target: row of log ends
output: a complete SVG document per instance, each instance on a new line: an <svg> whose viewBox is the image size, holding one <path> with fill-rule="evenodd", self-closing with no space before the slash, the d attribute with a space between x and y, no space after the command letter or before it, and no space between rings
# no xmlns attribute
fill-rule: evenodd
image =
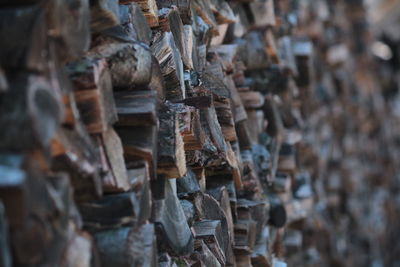
<svg viewBox="0 0 400 267"><path fill-rule="evenodd" d="M283 257L282 247L283 229L304 219L312 202L312 193L298 198L292 191L299 178L300 167L296 158L296 147L301 139L300 135L298 102L304 100L295 92L307 90L311 79L310 51L297 57L292 48L297 38L291 35L296 26L289 22L285 5L274 6L274 0L233 1L215 0L43 0L17 1L5 0L0 3L0 165L0 266L104 266L271 266L274 259ZM288 38L289 64L283 66L277 40ZM308 186L309 179L302 175L303 186ZM296 67L302 75L296 77Z"/></svg>

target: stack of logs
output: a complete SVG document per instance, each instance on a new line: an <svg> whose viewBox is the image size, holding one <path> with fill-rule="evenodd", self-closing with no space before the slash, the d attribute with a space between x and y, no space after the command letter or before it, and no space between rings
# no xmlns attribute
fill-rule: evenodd
<svg viewBox="0 0 400 267"><path fill-rule="evenodd" d="M149 266L286 266L284 252L302 245L301 227L314 204L310 173L301 166L303 115L307 113L313 74L311 59L313 47L306 35L294 34L298 23L295 7L287 1L161 0L4 0L0 5L0 221L0 266L78 266L82 267Z"/></svg>

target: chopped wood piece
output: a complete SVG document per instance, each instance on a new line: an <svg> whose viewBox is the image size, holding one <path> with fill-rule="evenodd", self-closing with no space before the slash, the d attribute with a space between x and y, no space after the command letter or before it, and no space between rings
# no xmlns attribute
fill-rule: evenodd
<svg viewBox="0 0 400 267"><path fill-rule="evenodd" d="M155 179L156 170L155 169L157 165L157 126L136 126L132 127L117 127L115 128L117 132L121 139L123 146L125 159L128 166L132 162L140 160L146 161L149 167L150 171L150 175L151 179Z"/></svg>
<svg viewBox="0 0 400 267"><path fill-rule="evenodd" d="M103 133L109 126L117 121L117 114L114 99L112 96L112 88L111 77L106 65L105 60L83 60L69 65L68 70L71 78L75 86L75 90L74 94L79 111L83 121L89 133Z"/></svg>
<svg viewBox="0 0 400 267"><path fill-rule="evenodd" d="M195 266L220 267L222 266L214 254L210 250L203 240L199 239L196 239L194 243L195 252L189 256L189 257L199 265L193 265Z"/></svg>
<svg viewBox="0 0 400 267"><path fill-rule="evenodd" d="M193 172L191 168L188 168L188 171L185 176L180 179L177 180L177 190L179 197L195 193L200 191L200 186L195 173Z"/></svg>
<svg viewBox="0 0 400 267"><path fill-rule="evenodd" d="M146 18L148 24L151 28L156 27L159 25L158 18L158 9L157 5L156 0L119 0L120 4L128 4L134 2L138 4L142 10L144 15Z"/></svg>
<svg viewBox="0 0 400 267"><path fill-rule="evenodd" d="M167 104L160 112L160 128L159 135L158 158L157 173L160 174L165 175L166 178L179 178L183 176L186 172L186 162L185 157L184 144L180 133L179 124L178 118L176 112Z"/></svg>
<svg viewBox="0 0 400 267"><path fill-rule="evenodd" d="M228 2L221 0L210 0L209 3L210 3L210 7L215 17L217 23L220 24L228 24L233 23L236 21L235 16Z"/></svg>
<svg viewBox="0 0 400 267"><path fill-rule="evenodd" d="M116 133L112 127L102 134L102 139L106 154L107 159L111 168L114 180L111 184L103 183L103 191L108 192L129 191L131 187L129 183L123 154L123 149L121 141L119 137Z"/></svg>
<svg viewBox="0 0 400 267"><path fill-rule="evenodd" d="M256 223L254 220L250 219L251 220L238 220L236 221L234 226L235 238L235 251L244 253L246 254L252 251L253 248L256 240Z"/></svg>
<svg viewBox="0 0 400 267"><path fill-rule="evenodd" d="M264 228L261 233L258 237L254 248L251 257L251 262L252 266L257 267L270 267L272 266L271 262L269 258L269 231L268 227L264 227Z"/></svg>
<svg viewBox="0 0 400 267"><path fill-rule="evenodd" d="M88 58L105 58L107 61L111 75L114 88L131 89L138 87L147 85L151 81L152 58L150 50L139 43L132 44L112 42L113 43L106 43L98 45L90 50L87 55Z"/></svg>
<svg viewBox="0 0 400 267"><path fill-rule="evenodd" d="M119 5L119 9L121 24L131 37L134 39L149 45L151 40L152 34L151 30L141 9L136 3L130 3L125 5Z"/></svg>
<svg viewBox="0 0 400 267"><path fill-rule="evenodd" d="M122 91L116 92L114 94L118 115L118 120L117 125L120 126L150 125L157 125L157 92L153 91Z"/></svg>
<svg viewBox="0 0 400 267"><path fill-rule="evenodd" d="M119 15L119 11L118 0L90 0L91 6L91 30L94 32L99 32L116 25L120 24Z"/></svg>
<svg viewBox="0 0 400 267"><path fill-rule="evenodd" d="M159 9L165 8L169 8L173 6L175 6L178 8L181 19L184 24L191 24L192 20L190 5L190 1L188 0L157 0L157 5Z"/></svg>
<svg viewBox="0 0 400 267"><path fill-rule="evenodd" d="M221 225L220 221L216 220L203 220L195 223L193 226L195 238L204 240L208 247L213 253L216 258L217 258L219 262L223 267L225 264L225 257L223 249L221 246L224 242L223 238L224 238L221 234Z"/></svg>
<svg viewBox="0 0 400 267"><path fill-rule="evenodd" d="M123 227L111 230L99 232L94 235L96 244L98 248L101 262L103 267L119 266L123 267L134 266L156 266L156 245L154 235L154 226L151 224L146 224L138 228Z"/></svg>
<svg viewBox="0 0 400 267"><path fill-rule="evenodd" d="M183 73L183 64L181 58L181 54L176 46L172 33L166 32L160 35L153 43L152 50L160 65L163 76L164 76L166 89L166 98L171 101L184 99L186 94Z"/></svg>
<svg viewBox="0 0 400 267"><path fill-rule="evenodd" d="M186 221L186 218L184 212L176 195L172 182L174 180L167 180L165 184L165 199L154 202L155 208L155 216L154 220L160 227L161 232L158 236L158 242L161 243L160 251L172 249L173 254L184 255L193 252L193 237L189 227Z"/></svg>

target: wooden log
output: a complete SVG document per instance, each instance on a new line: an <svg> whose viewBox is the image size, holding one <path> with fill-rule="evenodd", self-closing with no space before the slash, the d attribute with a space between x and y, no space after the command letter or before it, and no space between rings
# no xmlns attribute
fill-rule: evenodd
<svg viewBox="0 0 400 267"><path fill-rule="evenodd" d="M118 115L118 120L117 125L120 126L150 125L156 125L158 121L157 116L157 92L153 91L123 91L119 92L115 92L114 95L116 103Z"/></svg>
<svg viewBox="0 0 400 267"><path fill-rule="evenodd" d="M171 101L176 100L180 100L184 99L186 95L184 83L183 68L183 64L181 59L181 55L178 48L176 47L174 39L172 33L166 32L159 35L154 41L152 46L152 50L154 55L157 59L160 65L162 74L163 74L165 80L166 92L166 99Z"/></svg>
<svg viewBox="0 0 400 267"><path fill-rule="evenodd" d="M237 139L234 120L231 107L231 103L229 98L221 97L214 97L214 101L213 101L217 116L219 123L220 123L222 132L226 142L236 141Z"/></svg>
<svg viewBox="0 0 400 267"><path fill-rule="evenodd" d="M156 126L136 126L132 127L117 127L115 128L122 141L124 151L124 155L127 165L139 160L144 160L148 164L150 171L150 175L151 179L155 179L156 170L155 169L157 165L157 142L158 138Z"/></svg>
<svg viewBox="0 0 400 267"><path fill-rule="evenodd" d="M157 96L159 104L160 103L164 101L165 101L166 95L166 87L163 75L159 64L157 59L153 56L152 59L152 75L151 80L148 86L150 90L158 91L157 92Z"/></svg>
<svg viewBox="0 0 400 267"><path fill-rule="evenodd" d="M186 218L183 210L176 195L172 180L167 180L165 184L165 199L154 202L155 210L154 220L159 227L160 231L157 238L160 245L159 249L162 251L170 251L174 254L183 255L193 252L193 237L186 220Z"/></svg>
<svg viewBox="0 0 400 267"><path fill-rule="evenodd" d="M150 50L138 43L134 44L126 43L119 43L114 41L110 43L104 43L92 48L87 54L87 58L105 58L108 64L111 75L113 88L130 89L147 85L151 81L152 59Z"/></svg>
<svg viewBox="0 0 400 267"><path fill-rule="evenodd" d="M157 173L163 175L167 178L179 178L183 176L187 172L186 166L185 153L184 149L184 145L181 134L180 134L178 117L176 113L171 106L167 103L160 111L160 126L159 135L158 158Z"/></svg>
<svg viewBox="0 0 400 267"><path fill-rule="evenodd" d="M125 163L123 156L123 149L121 141L119 137L116 133L112 127L102 134L102 142L105 149L106 156L113 175L114 180L110 183L103 183L103 188L104 192L116 192L127 191L131 189L128 179Z"/></svg>
<svg viewBox="0 0 400 267"><path fill-rule="evenodd" d="M114 99L112 95L112 87L111 76L106 65L106 61L103 59L98 60L82 60L68 65L68 69L69 75L75 86L75 99L82 119L89 133L101 133L107 130L108 127L117 121L117 114Z"/></svg>
<svg viewBox="0 0 400 267"><path fill-rule="evenodd" d="M47 62L49 58L40 51L47 48L48 43L47 34L47 25L44 10L37 5L0 9L0 38L3 40L7 39L7 42L2 42L0 46L0 63L5 70L9 69L13 69L37 71L45 71L47 68ZM9 28L10 23L14 26Z"/></svg>
<svg viewBox="0 0 400 267"><path fill-rule="evenodd" d="M0 143L0 148L4 150L23 151L39 147L47 147L56 130L59 126L62 119L62 108L58 101L58 97L55 91L51 89L50 82L43 77L27 73L20 73L10 77L10 85L14 90L9 90L5 93L0 95L0 127L5 130L0 132L0 139L4 141ZM9 125L14 125L14 127L9 127ZM19 130L24 128L24 131Z"/></svg>
<svg viewBox="0 0 400 267"><path fill-rule="evenodd" d="M120 24L119 15L119 11L118 0L94 0L90 2L91 6L90 8L91 22L90 27L92 32L100 32L106 29L116 25Z"/></svg>
<svg viewBox="0 0 400 267"><path fill-rule="evenodd" d="M228 2L220 0L211 0L210 2L209 0L210 6L210 7L218 24L228 24L233 23L236 21L235 16Z"/></svg>
<svg viewBox="0 0 400 267"><path fill-rule="evenodd" d="M234 262L233 253L232 249L233 235L231 235L231 231L233 232L233 228L230 230L229 225L232 225L232 221L228 222L228 218L229 219L233 220L227 216L224 211L219 204L214 198L207 194L199 194L194 198L194 203L196 210L197 217L202 220L204 219L211 220L216 220L220 221L221 229L221 233L222 238L220 241L219 245L223 252L226 264L233 264Z"/></svg>
<svg viewBox="0 0 400 267"><path fill-rule="evenodd" d="M148 24L151 28L156 27L159 25L158 18L158 9L157 5L156 0L119 0L120 4L128 4L134 2L138 4L142 10L143 13L146 18Z"/></svg>
<svg viewBox="0 0 400 267"><path fill-rule="evenodd" d="M183 24L190 25L192 22L192 17L190 5L190 1L186 0L157 0L157 5L159 9L165 8L169 8L173 6L175 6L179 9L179 14L183 23Z"/></svg>
<svg viewBox="0 0 400 267"><path fill-rule="evenodd" d="M74 129L59 129L56 136L52 141L50 151L51 149L52 163L51 168L55 171L63 171L68 172L71 176L71 181L74 187L75 201L85 201L98 198L102 193L102 189L99 171L95 166L100 163L100 158L95 149L92 141L83 128L83 126L77 123Z"/></svg>
<svg viewBox="0 0 400 267"><path fill-rule="evenodd" d="M195 239L194 246L195 252L189 256L189 257L199 265L194 265L197 266L218 267L222 266L211 250L208 247L203 240L199 239Z"/></svg>
<svg viewBox="0 0 400 267"><path fill-rule="evenodd" d="M3 267L10 267L12 266L12 262L11 253L9 242L9 236L8 231L9 233L7 218L5 212L5 208L2 202L0 200L0 257L0 266Z"/></svg>
<svg viewBox="0 0 400 267"><path fill-rule="evenodd" d="M197 222L193 225L194 233L196 239L201 239L204 241L222 266L226 265L225 264L225 257L224 252L221 246L223 243L223 236L221 236L221 230L220 221L216 220L203 220Z"/></svg>
<svg viewBox="0 0 400 267"><path fill-rule="evenodd" d="M146 224L138 228L123 227L111 230L99 232L94 235L95 241L98 248L101 262L103 267L119 266L123 267L128 266L156 266L156 245L154 236L154 226L151 224Z"/></svg>
<svg viewBox="0 0 400 267"><path fill-rule="evenodd" d="M48 22L48 32L50 36L56 40L56 54L63 62L68 61L75 60L83 56L84 53L88 50L90 42L90 18L93 18L93 13L90 17L89 1L85 0L80 0L73 5L72 4L61 0L51 1L46 3L47 10L51 10L51 12L47 12Z"/></svg>
<svg viewBox="0 0 400 267"><path fill-rule="evenodd" d="M206 0L196 0L191 2L192 14L196 13L196 15L202 19L206 24L208 24L211 30L213 35L218 35L218 31L216 30L217 26L217 22L213 12L212 12L211 8L210 1ZM197 20L196 16L194 16L194 20Z"/></svg>
<svg viewBox="0 0 400 267"><path fill-rule="evenodd" d="M251 142L251 143L255 144L259 143L259 136L266 130L265 127L266 123L264 119L264 112L260 110L256 110L252 109L251 110L247 110L248 119L246 120L246 124Z"/></svg>
<svg viewBox="0 0 400 267"><path fill-rule="evenodd" d="M251 262L252 266L257 267L268 267L272 266L271 262L269 258L269 236L269 231L268 227L264 227L263 231L262 232L258 237L251 256Z"/></svg>
<svg viewBox="0 0 400 267"><path fill-rule="evenodd" d="M123 5L119 5L119 9L120 17L121 24L127 32L129 36L130 36L134 39L149 45L151 40L152 34L151 30L141 9L137 4L133 3Z"/></svg>
<svg viewBox="0 0 400 267"><path fill-rule="evenodd" d="M235 244L234 249L235 253L242 254L247 254L247 255L251 254L251 252L254 246L256 239L256 223L254 220L250 219L251 220L238 220L236 221L234 226L235 238Z"/></svg>
<svg viewBox="0 0 400 267"><path fill-rule="evenodd" d="M182 177L183 178L177 180L177 192L179 197L188 196L186 195L193 194L199 192L200 192L200 186L198 181L196 175L191 168L188 168L186 175Z"/></svg>

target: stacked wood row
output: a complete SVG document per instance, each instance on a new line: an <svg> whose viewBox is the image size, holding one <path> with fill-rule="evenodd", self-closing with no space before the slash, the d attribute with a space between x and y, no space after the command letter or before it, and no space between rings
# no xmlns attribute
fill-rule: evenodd
<svg viewBox="0 0 400 267"><path fill-rule="evenodd" d="M317 163L323 167L323 155L313 155L304 136L313 108L321 103L310 102L315 86L312 33L303 31L301 6L285 1L261 0L244 1L204 0L96 0L90 1L32 0L28 1L6 1L0 5L0 80L0 218L0 266L79 266L83 267L140 266L256 266L285 266L291 252L300 250L314 203L312 184Z"/></svg>

